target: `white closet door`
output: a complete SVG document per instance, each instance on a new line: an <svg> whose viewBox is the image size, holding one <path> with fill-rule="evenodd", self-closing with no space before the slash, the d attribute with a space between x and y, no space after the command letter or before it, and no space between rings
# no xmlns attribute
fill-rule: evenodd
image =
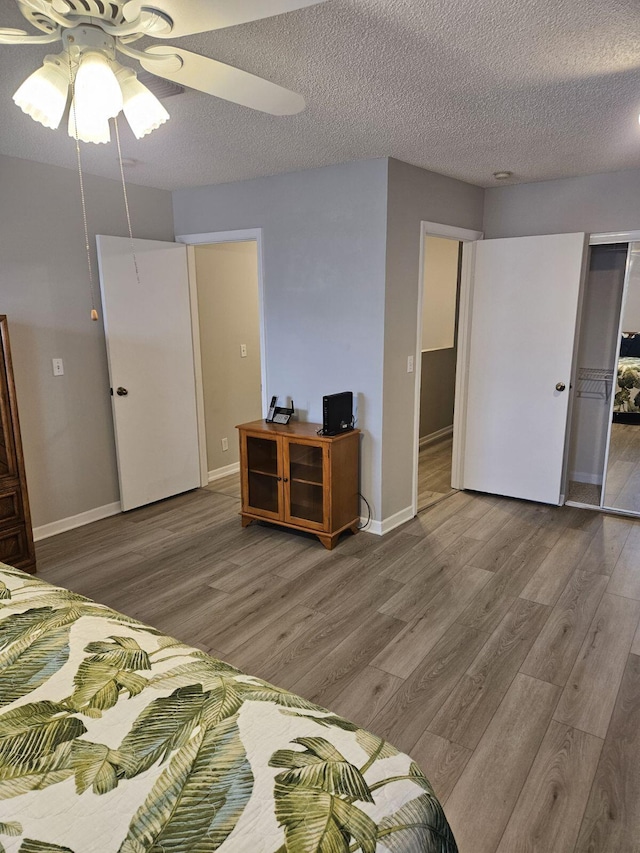
<svg viewBox="0 0 640 853"><path fill-rule="evenodd" d="M186 245L134 239L140 279L137 283L130 239L98 235L97 240L103 310L110 376L113 393L113 410L122 510L129 510L198 487L200 479L192 334Z"/></svg>
<svg viewBox="0 0 640 853"><path fill-rule="evenodd" d="M474 244L474 259L462 484L463 488L554 504L560 503L575 335L586 250L586 234L562 234L547 236L486 240Z"/></svg>

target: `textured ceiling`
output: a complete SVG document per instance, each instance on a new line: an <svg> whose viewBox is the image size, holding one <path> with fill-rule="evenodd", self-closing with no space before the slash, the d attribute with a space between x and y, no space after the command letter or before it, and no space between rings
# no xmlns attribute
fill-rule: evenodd
<svg viewBox="0 0 640 853"><path fill-rule="evenodd" d="M282 118L268 116L191 91L165 102L173 120L140 142L123 130L124 155L139 162L127 170L130 182L168 188L210 184L314 167L355 159L390 156L483 186L494 185L493 171L510 169L518 182L640 167L640 4L635 0L528 0L330 0L322 6L178 41L184 47L245 69L303 94L309 107L300 115ZM73 167L74 145L64 132L43 129L12 104L11 94L48 51L44 47L0 46L0 153ZM96 174L117 178L115 147L82 146L86 169ZM0 0L0 27L24 24L13 0Z"/></svg>

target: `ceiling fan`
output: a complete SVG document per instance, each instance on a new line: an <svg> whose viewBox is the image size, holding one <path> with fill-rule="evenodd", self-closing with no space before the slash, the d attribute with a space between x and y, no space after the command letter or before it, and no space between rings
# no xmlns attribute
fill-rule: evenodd
<svg viewBox="0 0 640 853"><path fill-rule="evenodd" d="M0 44L20 44L25 45L63 43L61 54L47 56L42 67L33 73L16 92L14 100L27 114L47 127L58 128L70 100L69 135L86 142L109 142L109 120L123 110L136 137L140 138L158 127L170 117L163 106L137 78L135 71L116 62L116 53L135 59L151 74L247 107L275 115L292 115L304 109L305 102L302 96L261 78L231 66L172 45L156 45L140 50L131 45L145 36L160 40L173 39L241 24L319 4L327 0L146 0L16 0L20 12L41 34L35 34L19 29L0 28Z"/></svg>

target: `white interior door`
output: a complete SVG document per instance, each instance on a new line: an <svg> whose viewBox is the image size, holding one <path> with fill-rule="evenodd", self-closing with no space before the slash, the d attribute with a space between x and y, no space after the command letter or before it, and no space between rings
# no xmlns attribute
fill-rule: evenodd
<svg viewBox="0 0 640 853"><path fill-rule="evenodd" d="M554 504L560 504L575 340L586 249L586 234L562 234L547 236L487 240L472 244L473 262L471 302L471 327L466 355L467 373L462 475L462 488Z"/></svg>
<svg viewBox="0 0 640 853"><path fill-rule="evenodd" d="M140 280L138 284L129 239L106 236L97 236L101 291L110 376L122 510L129 510L198 487L200 482L197 417L188 272L186 245L134 239Z"/></svg>

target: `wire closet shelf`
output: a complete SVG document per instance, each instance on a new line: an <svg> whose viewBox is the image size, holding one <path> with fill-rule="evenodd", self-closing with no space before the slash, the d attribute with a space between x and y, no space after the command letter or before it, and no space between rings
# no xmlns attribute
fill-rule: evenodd
<svg viewBox="0 0 640 853"><path fill-rule="evenodd" d="M582 367L578 369L577 384L577 396L595 399L603 399L608 403L612 393L614 377L613 373L610 369L602 368Z"/></svg>

